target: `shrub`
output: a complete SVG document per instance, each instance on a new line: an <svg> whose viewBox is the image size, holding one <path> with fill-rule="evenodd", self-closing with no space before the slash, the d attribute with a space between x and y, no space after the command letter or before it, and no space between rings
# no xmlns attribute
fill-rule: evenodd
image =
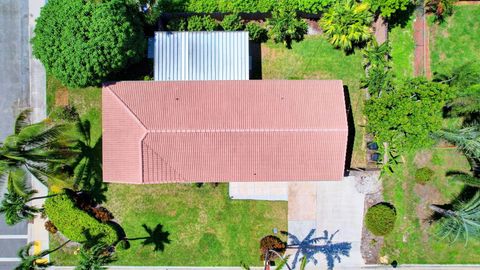
<svg viewBox="0 0 480 270"><path fill-rule="evenodd" d="M255 42L260 43L266 42L268 39L268 31L257 23L253 22L248 22L246 25L246 29L249 33L249 39Z"/></svg>
<svg viewBox="0 0 480 270"><path fill-rule="evenodd" d="M313 13L315 14L320 12L324 10L336 1L334 0L295 0L296 3L295 7L300 11L308 13Z"/></svg>
<svg viewBox="0 0 480 270"><path fill-rule="evenodd" d="M396 212L393 206L389 204L385 203L379 203L369 208L366 215L365 220L367 228L369 231L378 236L383 236L389 234L393 230L395 223L396 216Z"/></svg>
<svg viewBox="0 0 480 270"><path fill-rule="evenodd" d="M273 40L277 43L283 42L286 46L289 50L293 41L299 42L299 41L303 40L305 34L307 34L308 27L305 21L297 18L297 15L291 4L290 0L281 0L276 6L272 13L272 17L266 21L269 29L269 34Z"/></svg>
<svg viewBox="0 0 480 270"><path fill-rule="evenodd" d="M268 235L261 239L260 244L260 249L261 255L260 259L263 261L265 260L265 256L268 250L273 250L282 255L285 252L286 248L286 243L281 240L281 239L277 237L272 235ZM276 259L277 255L273 253L274 254L270 254L270 260L272 261Z"/></svg>
<svg viewBox="0 0 480 270"><path fill-rule="evenodd" d="M45 230L46 229L49 233L54 234L55 234L59 231L58 230L54 224L49 220L44 223Z"/></svg>
<svg viewBox="0 0 480 270"><path fill-rule="evenodd" d="M114 228L108 224L104 224L76 206L73 200L66 194L61 194L56 196L48 198L45 203L45 211L48 217L56 226L61 233L71 240L77 242L84 242L88 240L86 234L88 234L93 237L98 237L102 236L102 241L109 244L112 244L117 241L118 237Z"/></svg>
<svg viewBox="0 0 480 270"><path fill-rule="evenodd" d="M209 16L193 16L188 19L188 25L187 27L188 31L213 31L217 29L218 29L218 25L216 21L212 18Z"/></svg>
<svg viewBox="0 0 480 270"><path fill-rule="evenodd" d="M388 18L390 16L398 11L402 11L406 10L408 6L412 4L412 0L366 0L365 2L369 4L372 11L380 13L383 16Z"/></svg>
<svg viewBox="0 0 480 270"><path fill-rule="evenodd" d="M417 169L415 173L415 181L420 184L424 184L431 180L432 176L434 175L434 171L431 169L427 167L422 168L418 169Z"/></svg>
<svg viewBox="0 0 480 270"><path fill-rule="evenodd" d="M99 84L132 63L138 62L145 54L146 42L137 10L123 0L88 1L80 0L50 0L42 9L35 28L35 34L32 40L33 53L43 64L48 72L51 73L65 85L75 87L83 87Z"/></svg>
<svg viewBox="0 0 480 270"><path fill-rule="evenodd" d="M97 208L92 208L92 213L95 217L96 219L101 221L101 222L105 223L114 219L114 217L112 213L105 208L103 207L95 207Z"/></svg>
<svg viewBox="0 0 480 270"><path fill-rule="evenodd" d="M358 3L353 0L344 0L335 3L323 16L320 21L320 25L329 42L335 47L343 50L346 52L351 52L354 48L354 47L362 44L371 39L372 34L370 28L373 17L369 10L368 4L364 3Z"/></svg>
<svg viewBox="0 0 480 270"><path fill-rule="evenodd" d="M231 15L226 15L223 19L221 23L223 30L228 31L236 31L243 30L245 26L242 23L240 18L238 14L229 14Z"/></svg>
<svg viewBox="0 0 480 270"><path fill-rule="evenodd" d="M178 19L173 19L169 21L168 22L166 26L169 31L186 31L187 29L187 22L185 19L181 18L176 18Z"/></svg>

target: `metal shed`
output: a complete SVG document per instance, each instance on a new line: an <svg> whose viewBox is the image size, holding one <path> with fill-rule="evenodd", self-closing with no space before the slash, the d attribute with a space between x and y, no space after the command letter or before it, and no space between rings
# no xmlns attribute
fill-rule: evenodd
<svg viewBox="0 0 480 270"><path fill-rule="evenodd" d="M249 80L249 41L248 32L242 31L231 32L223 31L197 32L155 32L154 59L154 79L158 81L201 80Z"/></svg>

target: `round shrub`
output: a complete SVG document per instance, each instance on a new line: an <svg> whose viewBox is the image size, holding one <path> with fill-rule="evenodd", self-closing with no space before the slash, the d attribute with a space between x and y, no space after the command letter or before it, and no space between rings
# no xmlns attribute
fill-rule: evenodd
<svg viewBox="0 0 480 270"><path fill-rule="evenodd" d="M47 71L51 73L65 85L75 87L81 87L97 85L130 64L137 62L144 56L146 43L138 10L123 0L88 1L82 0L49 0L42 9L35 28L35 35L32 40L33 53L43 64Z"/></svg>
<svg viewBox="0 0 480 270"><path fill-rule="evenodd" d="M430 181L434 174L434 171L431 169L427 167L425 167L423 168L417 169L415 173L415 181L420 184L424 184Z"/></svg>
<svg viewBox="0 0 480 270"><path fill-rule="evenodd" d="M228 31L238 31L243 29L244 27L238 14L229 14L231 15L226 15L223 19L221 23L223 30Z"/></svg>
<svg viewBox="0 0 480 270"><path fill-rule="evenodd" d="M273 250L282 255L285 252L286 248L286 243L281 240L281 239L277 237L272 235L268 235L261 239L260 244L260 250L261 254L260 258L263 262L265 260L265 256L268 250ZM269 258L271 262L272 261L274 260L278 257L275 253L271 253Z"/></svg>
<svg viewBox="0 0 480 270"><path fill-rule="evenodd" d="M213 31L217 29L218 29L218 25L216 21L212 18L209 16L193 16L187 19L188 23L187 28L188 31Z"/></svg>
<svg viewBox="0 0 480 270"><path fill-rule="evenodd" d="M84 242L88 240L86 235L89 235L93 238L103 236L102 241L109 244L112 244L117 241L118 237L114 228L108 224L104 224L76 206L73 200L66 194L60 194L56 196L48 198L45 203L45 211L49 219L57 227L59 231L69 239L75 242Z"/></svg>
<svg viewBox="0 0 480 270"><path fill-rule="evenodd" d="M389 234L393 229L395 224L396 216L396 212L393 206L389 204L385 203L379 203L369 208L365 217L367 229L375 235L379 236L383 236Z"/></svg>

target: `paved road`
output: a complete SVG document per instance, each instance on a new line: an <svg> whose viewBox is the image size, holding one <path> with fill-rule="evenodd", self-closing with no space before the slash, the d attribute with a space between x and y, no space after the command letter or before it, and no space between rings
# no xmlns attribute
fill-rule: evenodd
<svg viewBox="0 0 480 270"><path fill-rule="evenodd" d="M0 0L0 63L2 64L0 70L0 142L12 132L15 117L18 112L30 105L29 42L29 9L28 0ZM12 270L17 263L15 263L17 250L28 242L28 224L24 222L12 227L6 225L3 216L0 216L0 270ZM4 189L0 189L0 198L3 197Z"/></svg>

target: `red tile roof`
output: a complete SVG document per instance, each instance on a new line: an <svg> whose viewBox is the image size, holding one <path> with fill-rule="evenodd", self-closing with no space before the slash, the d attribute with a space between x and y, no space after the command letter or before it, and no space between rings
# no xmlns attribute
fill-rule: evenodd
<svg viewBox="0 0 480 270"><path fill-rule="evenodd" d="M106 182L131 183L199 182L341 180L344 170L348 131L342 81L200 81L138 82L120 82L103 86L103 177Z"/></svg>

